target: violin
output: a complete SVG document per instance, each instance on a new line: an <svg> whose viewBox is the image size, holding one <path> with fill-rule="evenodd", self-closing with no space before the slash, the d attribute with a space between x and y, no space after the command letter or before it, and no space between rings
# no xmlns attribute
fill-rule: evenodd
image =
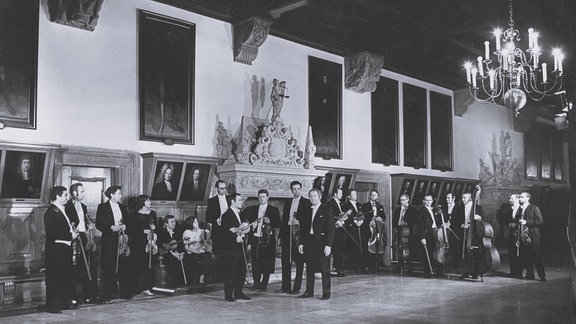
<svg viewBox="0 0 576 324"><path fill-rule="evenodd" d="M368 242L368 249L370 253L377 254L383 254L386 246L385 224L383 220L380 216L375 216L370 223L371 236Z"/></svg>
<svg viewBox="0 0 576 324"><path fill-rule="evenodd" d="M229 230L231 231L239 236L241 236L250 232L251 227L258 223L258 219L251 223L246 222L242 222L238 227L232 228Z"/></svg>
<svg viewBox="0 0 576 324"><path fill-rule="evenodd" d="M176 240L173 239L168 242L162 243L164 251L171 251L176 249L179 243L183 242L186 243L191 239L189 238L184 238L186 239Z"/></svg>
<svg viewBox="0 0 576 324"><path fill-rule="evenodd" d="M344 222L348 220L349 217L353 211L352 209L347 210L349 211L343 212L342 212L338 215L333 218L335 218L336 226L337 228L341 228L343 226L339 226L338 223L340 221Z"/></svg>
<svg viewBox="0 0 576 324"><path fill-rule="evenodd" d="M210 228L207 228L203 230L201 237L202 242L204 246L205 252L209 253L212 252L212 244L211 233L209 229ZM210 225L206 226L209 227L209 226Z"/></svg>
<svg viewBox="0 0 576 324"><path fill-rule="evenodd" d="M128 243L128 236L125 232L125 225L120 220L120 230L118 233L118 247L117 251L116 270L116 275L118 272L119 262L119 258L120 256L124 257L128 257L130 254L130 249Z"/></svg>
<svg viewBox="0 0 576 324"><path fill-rule="evenodd" d="M157 240L157 235L153 232L154 224L153 220L150 220L149 229L149 231L147 235L148 243L146 246L145 250L149 257L148 264L150 270L152 267L152 255L158 253L158 247L156 242Z"/></svg>
<svg viewBox="0 0 576 324"><path fill-rule="evenodd" d="M85 223L86 225L86 230L85 235L86 233L87 242L85 246L85 251L90 252L96 252L97 248L97 246L94 237L95 237L94 232L94 228L93 223L89 216L90 215L86 215Z"/></svg>

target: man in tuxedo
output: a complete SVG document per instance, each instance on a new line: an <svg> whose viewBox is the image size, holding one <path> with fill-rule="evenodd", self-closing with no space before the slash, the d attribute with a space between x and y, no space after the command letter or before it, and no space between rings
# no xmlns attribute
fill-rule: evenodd
<svg viewBox="0 0 576 324"><path fill-rule="evenodd" d="M346 240L345 233L345 220L337 218L343 215L342 204L341 200L343 196L343 192L341 188L336 188L331 199L328 201L327 206L332 214L335 218L335 225L336 227L332 255L333 253L333 268L330 274L339 277L344 277L343 266L343 261L344 249Z"/></svg>
<svg viewBox="0 0 576 324"><path fill-rule="evenodd" d="M304 257L298 251L299 236L297 232L299 229L299 219L311 208L311 204L309 200L301 196L301 192L302 184L298 181L292 181L290 186L293 197L285 202L280 227L281 256L282 264L282 285L280 290L275 291L279 293L298 294L300 291L302 281L304 262ZM292 261L296 266L296 274L293 289L291 285Z"/></svg>
<svg viewBox="0 0 576 324"><path fill-rule="evenodd" d="M56 186L50 190L50 197L51 203L44 215L44 220L46 235L45 247L46 259L46 304L47 312L52 313L62 313L61 309L69 309L73 304L70 298L72 286L73 269L72 258L73 251L72 246L72 242L78 237L78 232L74 230L69 219L66 214L64 206L68 199L69 194L66 188L62 186Z"/></svg>
<svg viewBox="0 0 576 324"><path fill-rule="evenodd" d="M546 282L547 281L541 255L540 228L543 223L543 218L539 207L530 203L531 195L527 192L522 192L519 197L519 201L521 210L521 217L518 223L528 228L528 235L530 239L530 242L523 241L520 247L520 255L521 263L526 269L526 279L532 280L535 279L534 272L534 267L535 267L541 282Z"/></svg>
<svg viewBox="0 0 576 324"><path fill-rule="evenodd" d="M466 278L471 274L473 279L478 279L479 270L478 253L477 245L482 244L473 234L467 239L470 225L472 221L481 221L483 213L482 206L476 205L475 215L473 212L474 203L470 192L463 193L461 198L462 204L458 205L454 213L454 222L451 223L451 226L461 240L466 239L466 241L453 247L455 251L454 267L461 267L462 271L461 279ZM465 251L463 253L462 249L465 245ZM464 259L462 259L462 253L464 255Z"/></svg>
<svg viewBox="0 0 576 324"><path fill-rule="evenodd" d="M114 185L106 189L105 195L109 200L98 205L96 216L96 228L102 232L101 243L101 267L102 271L101 280L101 295L104 301L108 301L113 298L119 293L121 298L128 299L132 297L129 291L129 283L128 263L125 257L118 257L119 233L127 229L122 220L128 215L125 205L121 204L122 196L121 186ZM118 261L118 270L116 273L116 264Z"/></svg>
<svg viewBox="0 0 576 324"><path fill-rule="evenodd" d="M312 206L300 219L300 239L299 252L304 255L307 270L306 275L306 292L298 297L301 298L308 298L314 296L314 289L315 271L320 270L322 277L322 284L323 294L320 300L327 300L331 297L330 260L330 256L335 233L334 218L328 207L320 203L322 192L316 188L312 188L309 193L309 198Z"/></svg>
<svg viewBox="0 0 576 324"><path fill-rule="evenodd" d="M221 263L224 257L222 253L222 248L220 245L222 241L221 238L223 230L221 227L221 217L229 209L229 200L226 195L227 191L227 186L225 181L221 180L217 180L215 186L217 190L217 194L209 199L206 212L206 222L209 224L211 233L213 254L216 259L216 263L217 277L222 278L222 272L224 269Z"/></svg>
<svg viewBox="0 0 576 324"><path fill-rule="evenodd" d="M243 288L247 270L244 257L245 255L244 244L245 234L237 234L235 229L239 227L243 220L240 215L240 211L243 205L243 199L240 194L236 193L230 198L230 208L222 215L221 220L222 235L217 239L222 241L219 244L222 250L223 259L220 261L223 268L223 276L225 299L227 301L232 302L238 299L243 300L247 300L252 299L243 293Z"/></svg>
<svg viewBox="0 0 576 324"><path fill-rule="evenodd" d="M378 202L379 195L378 190L372 189L369 193L369 201L361 206L363 211L368 211L372 210L372 213L367 213L365 221L369 230L368 234L369 236L374 230L376 234L379 232L386 244L387 240L385 226L380 226L377 224L383 224L386 220L386 216L383 205ZM375 273L379 270L383 269L384 262L383 258L384 254L373 254L368 252L364 254L367 259L367 263L370 267L374 266L376 268L373 269Z"/></svg>
<svg viewBox="0 0 576 324"><path fill-rule="evenodd" d="M423 201L423 206L420 208L418 237L420 240L421 246L425 249L423 258L424 274L425 278L431 278L432 272L437 266L432 258L433 253L436 247L435 242L434 231L441 225L438 222L440 216L437 209L435 211L432 207L433 199L431 195L425 195Z"/></svg>
<svg viewBox="0 0 576 324"><path fill-rule="evenodd" d="M85 248L88 242L87 232L93 229L94 225L90 222L87 211L87 206L81 202L85 199L85 189L81 183L75 183L70 186L69 194L72 196L65 205L65 211L71 222L75 224L82 242L82 246ZM75 268L76 278L80 281L82 289L81 295L76 298L80 303L93 303L97 301L97 266L96 255L90 250L85 250L85 254L90 268L90 273L92 280L89 279L84 261L78 262Z"/></svg>
<svg viewBox="0 0 576 324"><path fill-rule="evenodd" d="M416 208L410 205L409 196L403 193L400 197L400 206L396 208L393 214L392 226L394 231L395 236L394 240L397 251L399 267L401 273L403 269L406 262L407 264L408 274L412 274L413 270L413 262L416 256L420 255L419 242L416 233L416 227L418 219L418 212ZM405 261L403 250L408 247L408 255Z"/></svg>
<svg viewBox="0 0 576 324"><path fill-rule="evenodd" d="M184 281L185 273L183 273L183 260L185 253L184 244L181 240L182 238L182 231L177 226L176 218L172 215L168 215L163 218L164 223L164 227L158 231L158 243L162 250L163 254L163 261L166 266L167 272L167 283L168 287L175 288L183 285Z"/></svg>
<svg viewBox="0 0 576 324"><path fill-rule="evenodd" d="M514 278L521 278L522 269L520 268L519 257L519 247L516 245L518 236L518 222L521 215L521 211L519 199L519 194L511 194L509 201L511 206L506 206L506 209L504 213L504 223L509 227L508 251L510 267L510 276Z"/></svg>
<svg viewBox="0 0 576 324"><path fill-rule="evenodd" d="M249 234L248 241L251 248L252 271L254 282L253 288L266 292L270 274L275 272L276 246L280 223L280 218L279 209L268 204L269 196L269 192L265 189L259 189L258 194L259 205L250 206L243 210L243 215L249 223L256 222Z"/></svg>
<svg viewBox="0 0 576 324"><path fill-rule="evenodd" d="M365 223L363 216L358 217L362 210L357 201L357 191L354 189L350 189L347 196L347 200L343 207L343 211L349 213L348 218L344 225L350 235L350 240L348 240L349 244L347 244L348 250L350 257L350 266L355 268L361 273L368 273L365 256L369 253L367 247L368 241L370 234L367 221Z"/></svg>

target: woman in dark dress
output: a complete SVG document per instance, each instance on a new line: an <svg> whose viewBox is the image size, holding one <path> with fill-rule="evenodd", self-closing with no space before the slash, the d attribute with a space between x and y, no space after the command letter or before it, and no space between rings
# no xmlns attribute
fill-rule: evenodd
<svg viewBox="0 0 576 324"><path fill-rule="evenodd" d="M131 290L135 295L140 293L150 296L154 294L151 291L154 283L153 276L153 266L155 263L157 251L155 230L157 225L157 216L155 211L150 209L150 197L146 195L141 195L137 197L137 211L129 214L129 220L126 224L127 228L126 231L129 237L130 257L129 255L132 278L131 283Z"/></svg>

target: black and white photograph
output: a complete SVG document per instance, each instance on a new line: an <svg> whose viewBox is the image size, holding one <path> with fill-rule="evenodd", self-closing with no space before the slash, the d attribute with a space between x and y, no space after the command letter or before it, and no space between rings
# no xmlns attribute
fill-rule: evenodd
<svg viewBox="0 0 576 324"><path fill-rule="evenodd" d="M397 1L359 0L0 0L0 323L400 323L405 324L488 323L576 323L576 186L576 10L576 0Z"/></svg>

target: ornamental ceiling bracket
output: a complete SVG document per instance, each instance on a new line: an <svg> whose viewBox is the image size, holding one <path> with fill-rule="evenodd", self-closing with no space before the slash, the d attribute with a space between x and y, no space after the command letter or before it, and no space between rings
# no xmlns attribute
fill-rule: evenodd
<svg viewBox="0 0 576 324"><path fill-rule="evenodd" d="M269 33L272 22L261 17L255 16L233 25L234 43L234 61L237 62L249 65L256 59L258 53L258 49L265 41Z"/></svg>
<svg viewBox="0 0 576 324"><path fill-rule="evenodd" d="M345 57L345 88L358 93L371 92L376 90L384 60L383 56L366 51L355 53Z"/></svg>

